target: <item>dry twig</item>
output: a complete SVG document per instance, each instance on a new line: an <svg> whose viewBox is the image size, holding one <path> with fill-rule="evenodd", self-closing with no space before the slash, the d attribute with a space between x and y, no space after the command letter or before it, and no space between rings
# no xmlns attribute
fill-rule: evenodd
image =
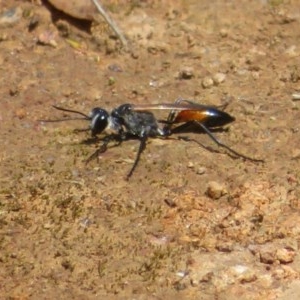
<svg viewBox="0 0 300 300"><path fill-rule="evenodd" d="M115 23L105 11L101 5L98 1L99 0L92 0L94 4L98 10L101 15L102 15L105 20L113 30L118 37L121 41L121 42L126 49L128 45L128 44L126 39L119 28L118 27Z"/></svg>

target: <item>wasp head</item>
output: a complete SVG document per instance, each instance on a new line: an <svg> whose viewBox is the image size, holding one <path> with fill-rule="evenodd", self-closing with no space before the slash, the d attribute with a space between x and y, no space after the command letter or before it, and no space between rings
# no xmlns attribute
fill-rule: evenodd
<svg viewBox="0 0 300 300"><path fill-rule="evenodd" d="M101 133L104 129L105 130L108 125L109 121L109 113L105 110L97 107L97 108L92 109L92 110L89 115L89 117L91 121L90 127L91 129L92 136L94 136Z"/></svg>

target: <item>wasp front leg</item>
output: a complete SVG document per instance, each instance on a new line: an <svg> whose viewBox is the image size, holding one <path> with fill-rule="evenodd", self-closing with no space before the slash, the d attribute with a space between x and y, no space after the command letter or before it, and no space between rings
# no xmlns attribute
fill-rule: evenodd
<svg viewBox="0 0 300 300"><path fill-rule="evenodd" d="M113 134L106 136L102 139L101 138L102 143L100 147L91 155L90 155L86 161L86 164L95 159L98 158L101 153L105 153L110 142L115 141L117 142L116 146L119 146L126 138L122 136L124 135L118 134Z"/></svg>

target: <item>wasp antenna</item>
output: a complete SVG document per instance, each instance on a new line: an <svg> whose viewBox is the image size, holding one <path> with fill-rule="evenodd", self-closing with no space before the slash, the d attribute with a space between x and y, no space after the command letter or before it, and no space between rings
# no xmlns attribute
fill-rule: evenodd
<svg viewBox="0 0 300 300"><path fill-rule="evenodd" d="M38 122L42 122L51 123L67 121L78 120L86 120L86 118L74 117L75 118L71 118L61 119L53 120L39 119Z"/></svg>
<svg viewBox="0 0 300 300"><path fill-rule="evenodd" d="M53 105L52 107L58 110L67 112L74 113L81 115L85 117L85 119L90 120L91 118L87 115L81 112L74 110L64 108Z"/></svg>

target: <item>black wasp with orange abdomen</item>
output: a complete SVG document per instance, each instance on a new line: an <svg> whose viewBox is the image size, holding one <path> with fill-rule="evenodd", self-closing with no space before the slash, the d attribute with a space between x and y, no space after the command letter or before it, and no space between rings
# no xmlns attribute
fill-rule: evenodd
<svg viewBox="0 0 300 300"><path fill-rule="evenodd" d="M167 138L173 134L182 132L190 126L195 125L202 129L217 145L228 150L232 154L238 157L255 162L262 162L262 160L249 157L237 152L221 142L213 135L212 130L217 129L232 122L236 119L222 110L215 107L202 105L186 100L180 98L172 104L154 104L144 105L124 104L114 109L109 113L105 110L101 108L94 108L89 115L77 111L54 106L57 110L79 114L84 117L79 119L90 120L90 128L82 130L91 130L92 137L97 136L109 128L113 133L108 133L100 139L102 143L99 149L88 158L87 162L97 157L106 151L109 143L114 141L120 144L124 141L134 138L140 139L139 148L134 162L127 176L127 180L132 175L140 159L142 153L146 146L147 139L150 137L158 137ZM157 120L152 111L156 110L169 110L169 114L167 120ZM185 140L192 141L196 141L186 137ZM64 120L72 120L80 118L70 118Z"/></svg>

